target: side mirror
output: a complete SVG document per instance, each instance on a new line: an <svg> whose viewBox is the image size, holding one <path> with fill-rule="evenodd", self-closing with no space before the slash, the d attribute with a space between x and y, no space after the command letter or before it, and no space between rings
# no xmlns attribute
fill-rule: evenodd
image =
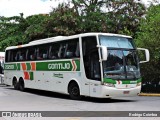
<svg viewBox="0 0 160 120"><path fill-rule="evenodd" d="M141 50L142 52L142 50L146 52L145 53L146 61L141 61L138 63L142 63L149 62L150 58L149 50L147 49L141 48L137 48L137 50Z"/></svg>
<svg viewBox="0 0 160 120"><path fill-rule="evenodd" d="M97 45L97 47L101 48L101 60L99 61L106 61L108 56L107 47L105 46L101 46Z"/></svg>

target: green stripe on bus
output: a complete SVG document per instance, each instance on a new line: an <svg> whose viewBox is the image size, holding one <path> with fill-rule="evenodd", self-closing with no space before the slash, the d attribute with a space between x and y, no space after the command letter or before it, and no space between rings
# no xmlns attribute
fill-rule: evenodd
<svg viewBox="0 0 160 120"><path fill-rule="evenodd" d="M141 82L143 80L141 78L134 81L135 80L119 80L122 81L122 84L136 84ZM105 78L104 77L103 82L108 83L116 84L116 81L118 80L114 80L109 78Z"/></svg>
<svg viewBox="0 0 160 120"><path fill-rule="evenodd" d="M31 70L31 66L30 63L26 63L27 69L27 70Z"/></svg>
<svg viewBox="0 0 160 120"><path fill-rule="evenodd" d="M39 71L44 71L42 70L49 71L72 71L73 67L74 67L71 62L72 61L55 61L53 62L37 62L36 65L36 70ZM80 63L79 62L81 61L76 61L76 65L77 67L76 71L79 71L80 69Z"/></svg>
<svg viewBox="0 0 160 120"><path fill-rule="evenodd" d="M20 63L17 63L17 70L21 70L21 68Z"/></svg>
<svg viewBox="0 0 160 120"><path fill-rule="evenodd" d="M106 83L109 83L116 84L116 80L111 79L107 78L105 78L102 80Z"/></svg>
<svg viewBox="0 0 160 120"><path fill-rule="evenodd" d="M30 80L34 80L33 72L29 72L30 76Z"/></svg>
<svg viewBox="0 0 160 120"><path fill-rule="evenodd" d="M77 70L75 71L80 71L80 60L75 60L75 62L77 66Z"/></svg>
<svg viewBox="0 0 160 120"><path fill-rule="evenodd" d="M137 80L137 84L138 83L142 82L142 79L141 78Z"/></svg>
<svg viewBox="0 0 160 120"><path fill-rule="evenodd" d="M67 60L65 61L58 61L42 62L36 62L36 71L80 71L80 60ZM20 63L15 63L11 64L5 64L5 70L22 70L21 65ZM22 62L26 64L27 68L26 67L27 71L29 71L31 70L31 66L30 62Z"/></svg>

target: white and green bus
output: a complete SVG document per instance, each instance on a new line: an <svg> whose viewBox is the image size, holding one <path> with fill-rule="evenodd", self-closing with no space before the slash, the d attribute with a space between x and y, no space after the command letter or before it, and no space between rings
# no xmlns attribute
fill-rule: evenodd
<svg viewBox="0 0 160 120"><path fill-rule="evenodd" d="M145 62L149 61L149 52L147 49L139 48L139 50L143 50L147 60L139 62L137 52L138 48L135 47L132 37L123 35L104 33L84 33L80 34L71 36L60 36L34 41L27 44L17 46L13 46L6 48L5 55L5 64L4 79L6 85L13 85L15 89L18 89L22 91L26 88L38 89L43 90L52 91L65 94L69 94L72 99L79 99L83 96L87 96L101 98L106 98L120 96L134 96L140 93L141 87L141 80L139 63Z"/></svg>

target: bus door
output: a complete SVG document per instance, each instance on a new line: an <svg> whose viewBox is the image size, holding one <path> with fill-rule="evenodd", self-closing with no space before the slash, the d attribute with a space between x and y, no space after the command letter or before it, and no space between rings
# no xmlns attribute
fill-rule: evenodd
<svg viewBox="0 0 160 120"><path fill-rule="evenodd" d="M86 77L84 82L84 86L85 90L88 90L89 94L89 96L95 96L95 97L99 95L101 90L100 91L101 87L101 76L100 67L99 56L98 52L96 36L91 36L89 37L83 37L82 40L82 44L83 60L84 64L85 76Z"/></svg>
<svg viewBox="0 0 160 120"><path fill-rule="evenodd" d="M101 88L101 78L100 65L98 51L96 50L92 52L91 52L90 56L89 65L89 72L90 76L89 74L90 80L90 96L98 97L101 93L100 94Z"/></svg>

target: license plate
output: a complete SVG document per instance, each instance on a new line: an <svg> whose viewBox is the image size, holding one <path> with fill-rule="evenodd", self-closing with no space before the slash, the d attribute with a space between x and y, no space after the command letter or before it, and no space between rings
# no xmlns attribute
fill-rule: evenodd
<svg viewBox="0 0 160 120"><path fill-rule="evenodd" d="M129 91L123 91L123 94L129 94L131 92Z"/></svg>

